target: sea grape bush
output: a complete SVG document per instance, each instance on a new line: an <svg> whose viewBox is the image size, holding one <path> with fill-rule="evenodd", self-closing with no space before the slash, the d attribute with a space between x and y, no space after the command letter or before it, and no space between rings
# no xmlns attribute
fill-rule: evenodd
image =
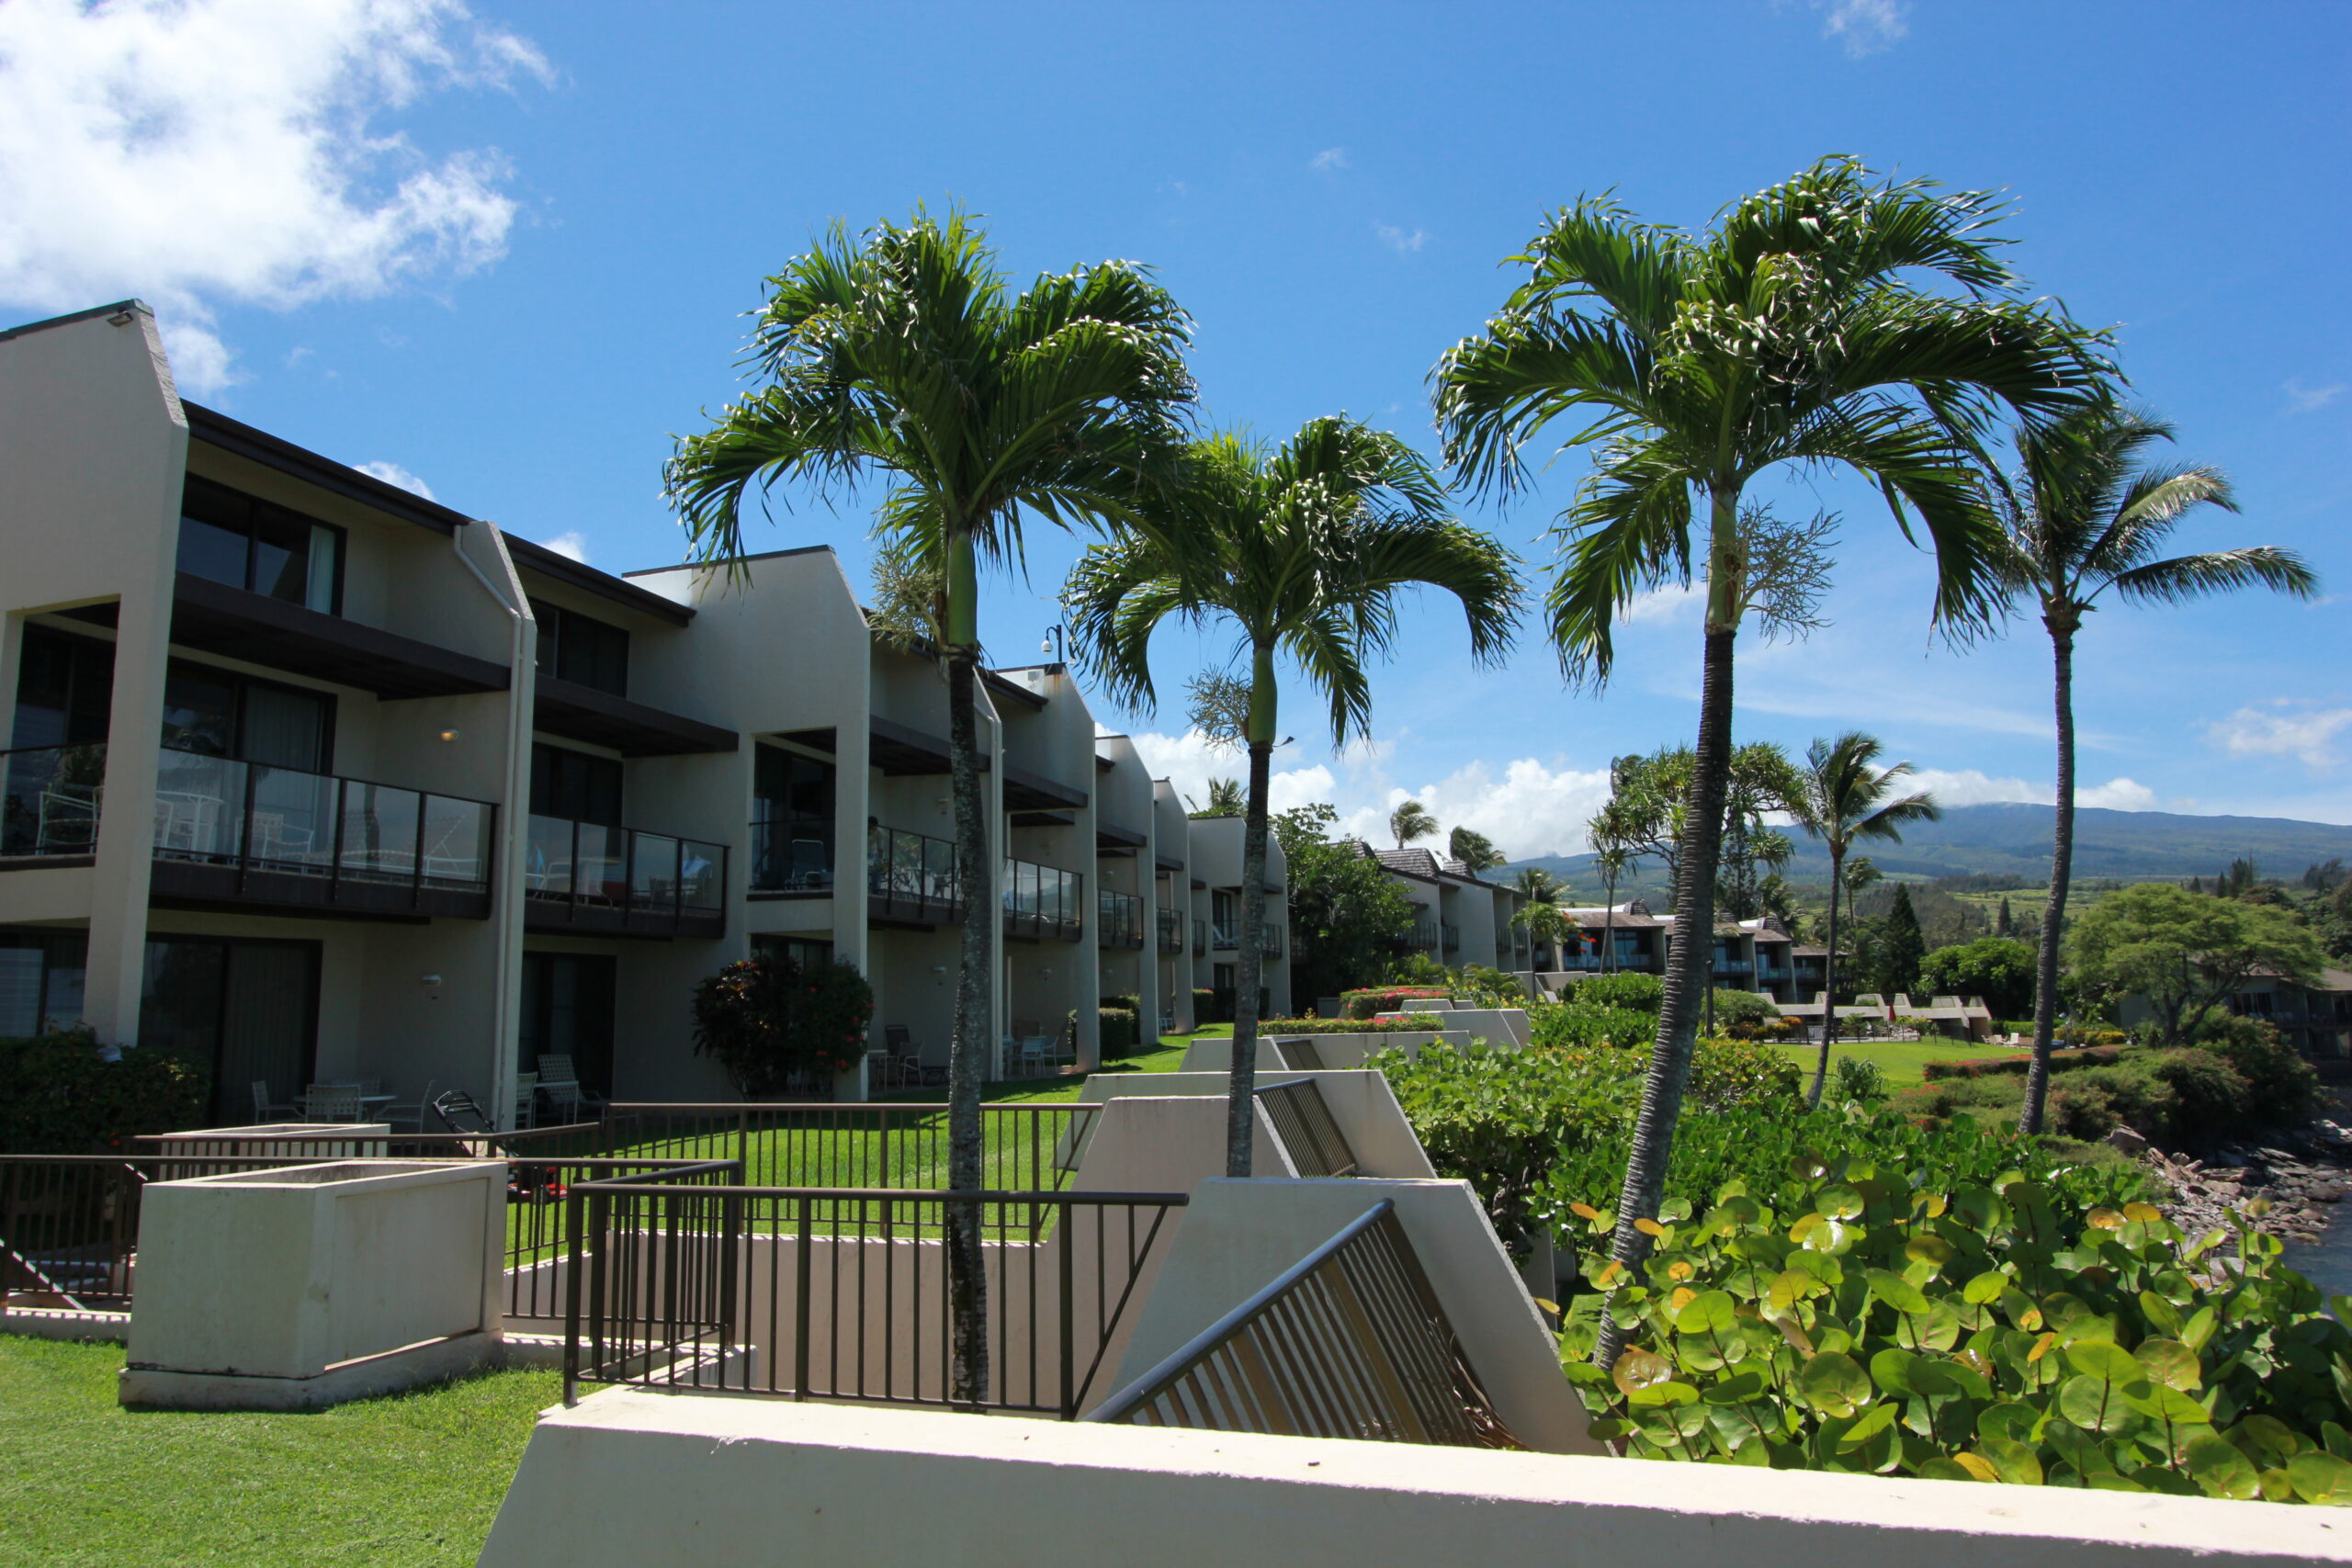
<svg viewBox="0 0 2352 1568"><path fill-rule="evenodd" d="M1634 1271L1605 1257L1611 1213L1582 1202L1573 1210L1596 1239L1583 1275L1594 1291L1570 1304L1562 1335L1563 1362L1593 1415L1595 1433L1637 1457L2313 1503L2352 1503L2352 1302L2338 1296L2329 1316L2315 1288L2278 1262L2280 1244L2245 1224L2189 1239L2144 1201L2091 1207L2075 1221L2068 1190L2014 1168L1980 1179L1917 1162L1891 1163L1795 1156L1768 1190L1726 1181L1702 1211L1679 1199L1662 1209L1651 1258ZM1606 1371L1590 1364L1599 1303L1607 1292L1635 1340Z"/></svg>

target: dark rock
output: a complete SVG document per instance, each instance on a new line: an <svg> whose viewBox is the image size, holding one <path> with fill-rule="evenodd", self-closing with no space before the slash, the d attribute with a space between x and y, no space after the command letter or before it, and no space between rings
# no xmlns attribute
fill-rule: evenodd
<svg viewBox="0 0 2352 1568"><path fill-rule="evenodd" d="M2323 1185L2312 1188L2307 1195L2312 1201L2331 1204L2338 1202L2346 1196L2345 1189L2339 1186Z"/></svg>
<svg viewBox="0 0 2352 1568"><path fill-rule="evenodd" d="M2104 1141L2112 1146L2128 1153L2138 1154L2150 1148L2149 1141L2144 1136L2130 1127L2119 1125L2107 1134Z"/></svg>

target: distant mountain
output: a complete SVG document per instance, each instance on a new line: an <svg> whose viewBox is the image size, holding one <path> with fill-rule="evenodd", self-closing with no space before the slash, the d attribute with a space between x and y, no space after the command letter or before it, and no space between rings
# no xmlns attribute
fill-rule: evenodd
<svg viewBox="0 0 2352 1568"><path fill-rule="evenodd" d="M2276 818L2133 812L2086 807L2076 809L2074 874L2076 878L2175 879L2219 874L2236 858L2252 855L2265 875L2294 879L2310 864L2339 856L2352 862L2352 827ZM1924 878L1973 874L2013 875L2029 884L2045 880L2052 834L2052 807L2021 804L1996 804L1948 808L1940 821L1906 828L1900 844L1871 844L1864 852L1883 872ZM1539 857L1515 863L1488 876L1507 880L1524 865L1540 865L1586 889L1597 882L1589 855ZM1796 853L1786 874L1792 883L1822 883L1828 877L1826 851L1798 831ZM1647 891L1663 886L1662 869L1651 864L1634 886Z"/></svg>

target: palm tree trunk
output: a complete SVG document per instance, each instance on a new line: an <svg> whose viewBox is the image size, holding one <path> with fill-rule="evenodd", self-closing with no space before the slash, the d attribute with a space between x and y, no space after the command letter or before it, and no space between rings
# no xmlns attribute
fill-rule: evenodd
<svg viewBox="0 0 2352 1568"><path fill-rule="evenodd" d="M957 886L964 910L949 1068L948 1187L956 1192L985 1190L981 1091L989 1043L992 926L998 918L976 736L975 685L979 652L975 626L976 575L971 571L969 535L955 555L967 569L959 574L951 563L949 591L949 756L956 849ZM944 1225L951 1317L951 1402L976 1407L987 1397L989 1382L983 1216L978 1202L944 1204Z"/></svg>
<svg viewBox="0 0 2352 1568"><path fill-rule="evenodd" d="M1651 1238L1636 1227L1641 1220L1655 1220L1663 1201L1669 1156L1685 1091L1712 956L1714 883L1723 831L1729 773L1736 619L1720 626L1712 614L1706 633L1699 732L1676 868L1675 929L1679 935L1668 954L1659 1022L1618 1206L1611 1252L1632 1283L1651 1248ZM1628 1334L1604 1305L1594 1361L1605 1368L1614 1365Z"/></svg>
<svg viewBox="0 0 2352 1568"><path fill-rule="evenodd" d="M1833 840L1830 849L1832 898L1829 912L1823 995L1824 1015L1822 1040L1815 1074L1809 1099L1809 1106L1818 1106L1824 1094L1837 1024L1835 985L1838 931L1838 888L1842 874L1842 852Z"/></svg>
<svg viewBox="0 0 2352 1568"><path fill-rule="evenodd" d="M1244 834L1237 992L1234 1004L1228 1102L1227 1166L1228 1178L1247 1178L1252 1173L1254 1121L1254 1071L1263 963L1264 885L1267 851L1271 757L1275 720L1275 694L1272 649L1261 647L1254 654L1249 741L1249 791Z"/></svg>
<svg viewBox="0 0 2352 1568"><path fill-rule="evenodd" d="M1608 878L1605 891L1604 927L1604 948L1602 972L1607 975L1615 971L1613 936L1613 909L1616 877L1613 872Z"/></svg>
<svg viewBox="0 0 2352 1568"><path fill-rule="evenodd" d="M2071 697L2072 630L2053 626L2054 702L2057 740L2057 771L2050 886L2038 948L2033 1045L2019 1124L2021 1133L2031 1134L2043 1131L2059 981L2061 927L2068 896L2075 808L2075 738Z"/></svg>

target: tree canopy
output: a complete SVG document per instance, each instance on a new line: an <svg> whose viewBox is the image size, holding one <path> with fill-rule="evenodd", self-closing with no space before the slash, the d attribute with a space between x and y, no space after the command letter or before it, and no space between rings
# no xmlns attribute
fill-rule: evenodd
<svg viewBox="0 0 2352 1568"><path fill-rule="evenodd" d="M2077 983L2107 997L2144 996L2163 1043L2191 1043L2224 1002L2259 973L2305 980L2314 976L2324 959L2311 931L2288 910L2188 891L2174 884L2143 882L2105 896L2075 922L2066 941Z"/></svg>

